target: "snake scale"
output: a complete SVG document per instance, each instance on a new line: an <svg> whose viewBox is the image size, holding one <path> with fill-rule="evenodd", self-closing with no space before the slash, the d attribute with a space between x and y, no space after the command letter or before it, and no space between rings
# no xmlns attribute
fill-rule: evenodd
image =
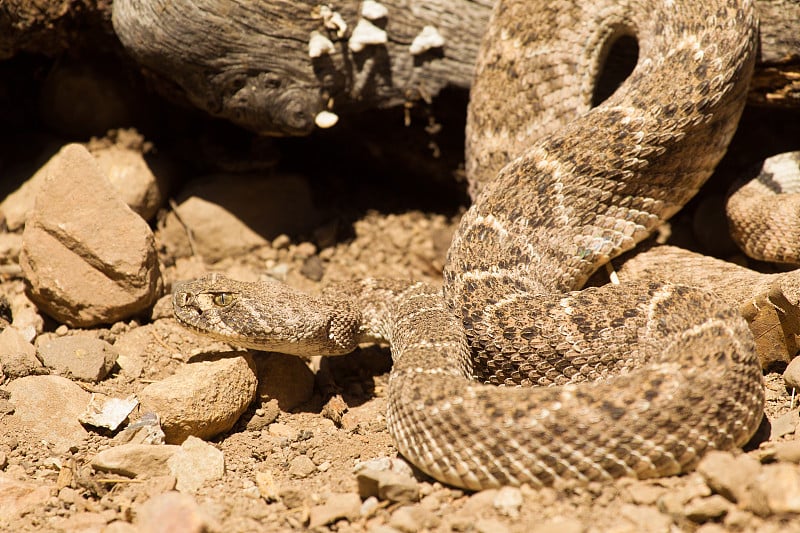
<svg viewBox="0 0 800 533"><path fill-rule="evenodd" d="M709 176L726 149L741 114L754 59L757 25L752 1L634 0L585 2L502 0L496 5L478 61L468 121L468 171L475 202L464 215L448 253L442 290L420 283L370 279L328 287L320 296L305 295L279 283L242 283L214 274L176 286L173 299L176 316L185 327L244 347L302 355L347 353L366 340L389 343L394 361L388 388L388 425L399 451L425 473L452 485L473 489L528 483L533 486L608 480L622 476L649 477L675 474L693 468L707 450L738 448L755 433L763 413L763 381L747 322L716 296L698 288L652 281L580 289L598 267L638 243L685 204ZM611 44L622 36L635 36L640 52L634 70L608 99L593 108L589 94Z"/></svg>

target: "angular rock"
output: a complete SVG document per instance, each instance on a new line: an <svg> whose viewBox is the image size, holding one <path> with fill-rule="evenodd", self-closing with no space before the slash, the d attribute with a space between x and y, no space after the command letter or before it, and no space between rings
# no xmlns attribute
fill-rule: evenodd
<svg viewBox="0 0 800 533"><path fill-rule="evenodd" d="M266 403L275 398L281 410L288 411L309 400L313 392L314 382L314 374L302 359L294 356L276 353L268 353L255 359L258 378L258 386L257 393L261 402Z"/></svg>
<svg viewBox="0 0 800 533"><path fill-rule="evenodd" d="M223 452L202 440L195 437L189 436L181 445L179 451L168 460L169 470L177 479L176 488L179 492L192 493L196 492L205 482L220 479L225 475L225 464Z"/></svg>
<svg viewBox="0 0 800 533"><path fill-rule="evenodd" d="M68 379L58 376L31 376L15 379L5 386L11 394L10 400L15 407L14 416L39 438L53 444L57 453L63 453L72 446L79 445L88 435L77 419L83 413L89 401L90 394Z"/></svg>
<svg viewBox="0 0 800 533"><path fill-rule="evenodd" d="M266 177L255 175L217 175L194 181L190 188L182 192L176 215L172 212L168 215L163 229L159 234L159 239L175 257L192 255L186 233L188 227L194 238L195 251L208 260L215 261L228 257L241 254L264 245L281 233L295 234L313 229L320 218L318 212L313 206L309 186L305 177L290 175Z"/></svg>
<svg viewBox="0 0 800 533"><path fill-rule="evenodd" d="M42 364L36 356L36 348L14 327L6 327L0 334L0 366L4 374L12 378L17 378L41 373L45 370Z"/></svg>
<svg viewBox="0 0 800 533"><path fill-rule="evenodd" d="M316 471L316 466L311 459L304 455L299 455L290 461L289 472L290 475L297 478L305 478Z"/></svg>
<svg viewBox="0 0 800 533"><path fill-rule="evenodd" d="M712 451L705 456L698 465L697 469L711 489L734 503L747 496L747 488L750 482L759 474L761 467L758 461L747 455L742 455L735 457L729 452Z"/></svg>
<svg viewBox="0 0 800 533"><path fill-rule="evenodd" d="M697 523L702 523L722 517L732 508L732 503L720 495L716 494L706 498L699 498L691 501L684 507L684 515L690 520Z"/></svg>
<svg viewBox="0 0 800 533"><path fill-rule="evenodd" d="M155 496L138 506L134 507L134 523L139 531L181 533L201 533L209 530L211 524L196 501L191 495L170 491Z"/></svg>
<svg viewBox="0 0 800 533"><path fill-rule="evenodd" d="M91 461L91 465L94 470L112 473L129 477L140 478L149 478L167 475L171 473L168 461L179 452L181 446L171 445L125 444L100 451Z"/></svg>
<svg viewBox="0 0 800 533"><path fill-rule="evenodd" d="M312 507L309 514L309 528L313 529L320 526L331 523L340 519L354 520L358 517L360 512L361 500L357 494L353 493L336 493L330 495L326 503L323 505Z"/></svg>
<svg viewBox="0 0 800 533"><path fill-rule="evenodd" d="M104 427L114 431L125 421L133 410L138 405L138 401L133 394L126 399L110 397L100 394L92 393L89 403L85 412L80 416L79 421L83 424L87 424L96 427Z"/></svg>
<svg viewBox="0 0 800 533"><path fill-rule="evenodd" d="M774 452L776 460L783 462L796 463L794 464L800 463L800 440L794 440L792 441L779 442L775 443L775 448Z"/></svg>
<svg viewBox="0 0 800 533"><path fill-rule="evenodd" d="M749 492L742 501L744 508L762 516L774 514L800 513L800 469L795 465L778 463L764 466L761 472L751 483Z"/></svg>
<svg viewBox="0 0 800 533"><path fill-rule="evenodd" d="M181 443L190 435L206 439L231 429L255 396L257 384L253 359L249 352L227 352L186 364L170 377L147 386L139 394L142 412L152 411L158 414L168 443Z"/></svg>
<svg viewBox="0 0 800 533"><path fill-rule="evenodd" d="M78 327L85 327L118 321L144 309L153 303L161 292L162 284L153 235L146 222L121 201L91 155L80 145L65 146L54 159L37 196L35 207L25 227L20 263L30 296L40 309L63 323Z"/></svg>
<svg viewBox="0 0 800 533"><path fill-rule="evenodd" d="M439 520L433 512L420 506L404 506L393 512L389 521L389 525L394 528L405 533L413 533L423 530L430 530L438 526Z"/></svg>
<svg viewBox="0 0 800 533"><path fill-rule="evenodd" d="M164 201L164 184L159 181L153 173L144 158L142 152L145 148L143 138L134 131L130 130L116 130L117 143L113 144L108 140L94 141L89 147L101 170L108 178L111 184L118 192L121 199L136 213L146 220L152 218Z"/></svg>
<svg viewBox="0 0 800 533"><path fill-rule="evenodd" d="M55 337L38 344L37 349L38 355L45 366L53 369L60 374L74 378L82 381L95 382L102 380L115 364L118 355L113 346L102 340L86 336L74 335L75 336Z"/></svg>
<svg viewBox="0 0 800 533"><path fill-rule="evenodd" d="M363 469L358 472L357 479L359 490L359 494L363 499L372 496L376 496L381 500L387 500L393 502L407 503L419 500L420 494L419 485L416 480L409 476L388 470L380 471L369 469Z"/></svg>

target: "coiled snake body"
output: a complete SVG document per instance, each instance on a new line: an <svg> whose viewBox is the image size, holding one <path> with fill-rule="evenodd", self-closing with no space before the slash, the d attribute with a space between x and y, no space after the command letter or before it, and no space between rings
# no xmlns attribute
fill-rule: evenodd
<svg viewBox="0 0 800 533"><path fill-rule="evenodd" d="M204 334L247 347L298 354L341 354L370 339L390 343L394 362L389 384L389 427L399 451L422 470L445 483L475 489L511 484L547 485L562 480L605 480L627 475L643 478L679 473L693 467L707 450L739 447L751 437L761 420L764 398L762 379L751 335L743 318L712 294L691 287L653 282L580 289L597 267L633 247L693 196L723 156L740 116L754 59L756 20L751 1L634 0L614 2L529 2L510 0L497 4L479 58L468 127L468 171L476 201L462 219L448 255L443 292L420 283L368 280L331 287L316 298L275 283L240 283L214 274L176 287L173 306L180 322ZM592 83L612 41L622 35L635 35L639 46L638 64L620 88L599 106L591 108ZM564 107L576 107L581 114L568 120Z"/></svg>

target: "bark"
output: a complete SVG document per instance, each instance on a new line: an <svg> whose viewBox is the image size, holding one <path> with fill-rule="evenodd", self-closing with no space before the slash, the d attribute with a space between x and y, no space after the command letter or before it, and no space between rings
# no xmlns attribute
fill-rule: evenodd
<svg viewBox="0 0 800 533"><path fill-rule="evenodd" d="M340 38L335 29L327 28L317 0L254 2L247 0L114 0L113 22L116 33L130 54L160 80L160 85L210 113L261 133L279 135L303 135L314 129L316 114L328 108L341 115L376 107L385 107L429 99L446 86L469 88L475 56L491 10L492 0L382 0L389 14L373 24L386 32L386 43L366 46L362 51L352 51L352 33L360 16L361 1L339 0L330 5L348 25ZM752 103L800 107L800 0L758 0L761 28L760 58L750 97ZM414 56L409 47L425 26L434 26L444 39L444 45ZM330 54L309 58L309 39L314 30L330 38L335 48Z"/></svg>

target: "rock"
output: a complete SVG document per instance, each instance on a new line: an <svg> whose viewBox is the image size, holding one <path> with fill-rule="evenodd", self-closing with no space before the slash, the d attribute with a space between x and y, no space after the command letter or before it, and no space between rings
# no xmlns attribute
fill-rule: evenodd
<svg viewBox="0 0 800 533"><path fill-rule="evenodd" d="M131 423L116 435L113 440L117 445L128 443L156 445L161 445L165 443L165 437L160 423L160 419L156 413L152 412L145 412L138 421Z"/></svg>
<svg viewBox="0 0 800 533"><path fill-rule="evenodd" d="M747 486L759 473L761 466L758 461L747 455L741 455L735 458L730 452L712 451L707 454L698 465L697 470L702 476L710 488L715 492L735 503L746 496Z"/></svg>
<svg viewBox="0 0 800 533"><path fill-rule="evenodd" d="M39 344L37 348L38 356L46 366L53 369L60 374L83 381L96 382L104 379L115 363L118 355L115 349L108 343L102 340L86 336L74 335L62 337L54 337Z"/></svg>
<svg viewBox="0 0 800 533"><path fill-rule="evenodd" d="M523 496L521 490L516 487L503 487L499 489L497 494L494 499L493 504L495 508L501 514L513 518L519 517L519 512L523 502Z"/></svg>
<svg viewBox="0 0 800 533"><path fill-rule="evenodd" d="M93 157L82 146L73 144L63 148L55 158L37 196L35 207L25 226L20 263L32 299L40 309L57 320L74 327L87 327L102 323L113 323L143 310L156 300L163 289L153 234L145 221L133 212L117 196L107 179L100 171Z"/></svg>
<svg viewBox="0 0 800 533"><path fill-rule="evenodd" d="M273 399L277 400L280 409L287 412L309 400L312 396L314 383L314 374L302 359L294 356L276 353L269 353L255 358L258 380L258 386L257 393L261 402L266 403Z"/></svg>
<svg viewBox="0 0 800 533"><path fill-rule="evenodd" d="M340 394L336 394L329 399L323 407L321 411L322 416L330 420L338 427L342 427L345 413L347 412L349 408L347 404L343 399Z"/></svg>
<svg viewBox="0 0 800 533"><path fill-rule="evenodd" d="M800 424L800 411L792 410L787 412L775 419L770 421L770 440L776 440L782 436L792 434L796 431L798 424Z"/></svg>
<svg viewBox="0 0 800 533"><path fill-rule="evenodd" d="M794 441L776 442L774 445L774 451L775 457L778 461L785 462L796 463L794 464L800 463L800 440L792 440Z"/></svg>
<svg viewBox="0 0 800 533"><path fill-rule="evenodd" d="M140 478L149 478L168 475L172 472L167 462L180 451L180 446L172 445L124 444L100 451L91 461L91 465L94 470L113 473L129 477Z"/></svg>
<svg viewBox="0 0 800 533"><path fill-rule="evenodd" d="M138 401L132 394L126 399L110 397L93 392L86 410L79 418L80 423L97 427L104 427L114 431L125 421L133 410L138 405Z"/></svg>
<svg viewBox="0 0 800 533"><path fill-rule="evenodd" d="M666 532L671 530L672 521L670 517L658 511L658 509L652 506L640 506L629 504L622 504L620 511L620 515L634 526L634 531L662 531Z"/></svg>
<svg viewBox="0 0 800 533"><path fill-rule="evenodd" d="M684 515L690 520L697 523L702 523L722 517L732 508L732 503L720 495L716 494L709 497L694 499L687 504L684 509Z"/></svg>
<svg viewBox="0 0 800 533"><path fill-rule="evenodd" d="M330 495L327 501L324 505L315 506L310 509L309 518L309 528L313 529L320 526L331 523L340 519L354 520L358 518L360 510L361 501L358 495L353 493L335 493Z"/></svg>
<svg viewBox="0 0 800 533"><path fill-rule="evenodd" d="M393 512L389 520L389 525L398 530L407 533L415 533L422 530L430 530L436 527L439 523L439 519L430 510L417 506L410 507L406 506L400 508Z"/></svg>
<svg viewBox="0 0 800 533"><path fill-rule="evenodd" d="M764 466L762 470L752 481L750 485L750 490L741 503L744 508L762 516L771 514L800 513L800 469L795 465L779 463Z"/></svg>
<svg viewBox="0 0 800 533"><path fill-rule="evenodd" d="M181 445L177 453L168 459L167 463L170 471L176 478L176 489L181 492L194 493L206 482L221 479L225 472L225 464L223 452L211 445L193 436L189 436Z"/></svg>
<svg viewBox="0 0 800 533"><path fill-rule="evenodd" d="M783 378L785 383L788 388L800 389L800 357L795 357L787 366L783 373Z"/></svg>
<svg viewBox="0 0 800 533"><path fill-rule="evenodd" d="M154 496L139 506L134 507L134 525L138 527L138 531L156 533L202 533L212 529L209 520L204 514L192 495L171 491Z"/></svg>
<svg viewBox="0 0 800 533"><path fill-rule="evenodd" d="M15 479L10 475L0 472L0 530L10 531L9 523L44 506L51 496L52 484L31 483Z"/></svg>
<svg viewBox="0 0 800 533"><path fill-rule="evenodd" d="M420 497L419 485L416 480L409 476L388 470L380 471L369 469L361 469L357 475L359 494L363 499L375 495L381 500L403 503L418 501Z"/></svg>
<svg viewBox="0 0 800 533"><path fill-rule="evenodd" d="M114 348L118 353L117 364L124 375L133 378L137 378L141 376L144 370L145 360L144 353L151 342L153 342L153 335L156 334L153 324L146 324L126 332L119 336L114 343Z"/></svg>
<svg viewBox="0 0 800 533"><path fill-rule="evenodd" d="M271 400L257 409L253 415L247 422L246 429L252 431L259 431L273 423L278 418L280 411L277 400Z"/></svg>
<svg viewBox="0 0 800 533"><path fill-rule="evenodd" d="M89 148L102 172L107 176L110 183L117 191L120 197L131 209L145 220L150 220L155 214L164 201L164 195L163 190L166 186L158 180L147 164L142 153L147 147L140 135L133 130L117 130L116 134L118 142L114 144L110 141L105 139L91 143ZM119 137L124 137L121 143Z"/></svg>
<svg viewBox="0 0 800 533"><path fill-rule="evenodd" d="M87 438L87 433L78 421L78 417L84 412L89 401L89 393L65 377L49 376L29 376L16 379L7 384L6 388L11 394L10 400L15 407L14 416L39 438L53 444L57 453L64 453L72 446L78 445Z"/></svg>
<svg viewBox="0 0 800 533"><path fill-rule="evenodd" d="M312 203L309 185L304 177L293 175L266 177L255 175L217 175L194 181L191 187L181 193L176 213L170 213L158 238L171 254L177 257L187 256L192 254L186 234L187 229L192 232L196 252L209 261L217 261L224 258L246 253L257 247L265 246L269 241L282 233L296 234L309 231L315 227L319 219L319 214Z"/></svg>
<svg viewBox="0 0 800 533"><path fill-rule="evenodd" d="M15 327L6 327L0 334L0 366L5 375L12 378L18 378L40 373L44 372L44 368L36 355L36 348L29 342L24 337Z"/></svg>
<svg viewBox="0 0 800 533"><path fill-rule="evenodd" d="M184 365L173 375L159 382L150 384L138 394L143 412L151 411L159 414L167 443L181 443L190 435L206 439L231 429L253 399L256 392L256 381L255 366L250 352L228 352L206 357Z"/></svg>
<svg viewBox="0 0 800 533"><path fill-rule="evenodd" d="M307 477L316 471L316 466L311 459L304 455L299 455L290 461L289 472L290 475L296 478L305 478Z"/></svg>

